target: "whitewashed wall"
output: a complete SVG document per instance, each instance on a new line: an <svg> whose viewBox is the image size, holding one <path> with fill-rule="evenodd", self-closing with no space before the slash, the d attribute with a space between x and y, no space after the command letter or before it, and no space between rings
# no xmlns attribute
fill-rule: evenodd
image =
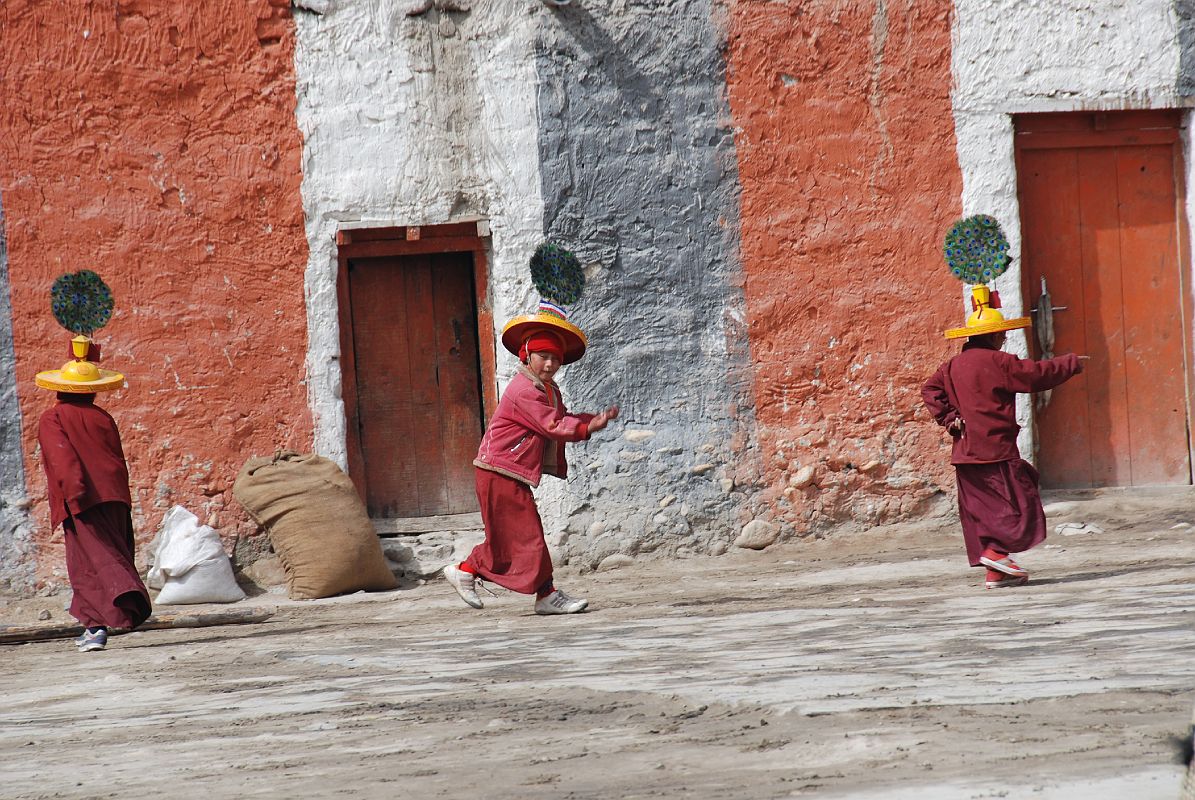
<svg viewBox="0 0 1195 800"><path fill-rule="evenodd" d="M493 236L490 268L493 311L498 324L529 307L527 260L542 237L543 220L536 132L536 83L531 56L535 6L498 0L474 0L470 13L430 11L413 18L405 12L416 3L381 0L345 0L321 5L324 14L296 9L298 40L296 49L297 119L304 138L303 199L310 253L306 277L309 328L308 393L314 418L316 451L345 466L345 414L341 397L334 234L341 225L431 225L477 216L488 220Z"/></svg>
<svg viewBox="0 0 1195 800"><path fill-rule="evenodd" d="M996 282L1007 316L1023 314L1020 292L1021 235L1014 158L1012 114L1035 112L1172 108L1192 105L1183 88L1190 85L1183 45L1187 38L1186 15L1180 15L1173 0L955 0L952 63L955 87L953 101L959 159L964 181L963 214L988 213L998 218L1007 233L1015 260L1010 271ZM1028 457L1033 452L1030 404L1024 395L1018 404L1018 420L1023 427L1019 448ZM1020 331L1009 337L1010 349L1025 357L1028 341ZM1188 149L1186 164L1193 162Z"/></svg>

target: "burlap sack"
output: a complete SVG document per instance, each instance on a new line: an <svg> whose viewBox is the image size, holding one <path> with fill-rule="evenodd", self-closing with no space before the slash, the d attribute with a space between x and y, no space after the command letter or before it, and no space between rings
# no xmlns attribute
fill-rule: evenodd
<svg viewBox="0 0 1195 800"><path fill-rule="evenodd" d="M234 484L233 494L257 523L265 528L287 574L288 594L292 599L312 599L359 590L375 591L397 588L397 580L386 566L378 538L352 482L335 463L317 455L280 451L272 457L253 458L245 463Z"/></svg>

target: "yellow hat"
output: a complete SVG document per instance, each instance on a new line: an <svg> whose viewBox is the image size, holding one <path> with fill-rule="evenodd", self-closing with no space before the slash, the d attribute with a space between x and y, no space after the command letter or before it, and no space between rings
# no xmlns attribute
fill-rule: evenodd
<svg viewBox="0 0 1195 800"><path fill-rule="evenodd" d="M544 306L551 304L541 301L541 309L538 313L518 316L507 322L502 331L501 339L505 348L517 357L522 357L521 350L529 338L541 331L549 331L555 334L562 340L563 347L562 364L569 364L578 360L584 355L587 345L587 339L584 333L561 315L562 309L545 310Z"/></svg>
<svg viewBox="0 0 1195 800"><path fill-rule="evenodd" d="M123 374L114 371L101 369L87 359L93 343L88 336L78 335L71 340L71 346L74 359L65 363L60 370L50 370L37 373L35 380L36 385L42 388L58 392L85 394L117 390L124 386L125 379Z"/></svg>
<svg viewBox="0 0 1195 800"><path fill-rule="evenodd" d="M985 285L977 285L972 288L972 305L975 310L967 319L964 327L948 329L944 334L947 339L964 338L1024 328L1031 327L1031 318L1023 317L1006 320L998 309L999 303L998 294L993 292Z"/></svg>

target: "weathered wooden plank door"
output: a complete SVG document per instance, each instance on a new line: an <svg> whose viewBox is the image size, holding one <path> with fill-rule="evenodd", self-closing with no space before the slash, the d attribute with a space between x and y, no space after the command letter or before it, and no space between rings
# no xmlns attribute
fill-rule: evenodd
<svg viewBox="0 0 1195 800"><path fill-rule="evenodd" d="M351 260L348 273L357 392L357 414L366 481L366 505L372 517L416 517L477 512L472 463L483 427L472 258L467 252Z"/></svg>
<svg viewBox="0 0 1195 800"><path fill-rule="evenodd" d="M1044 276L1054 305L1066 308L1054 313L1055 355L1068 352L1090 355L1083 373L1053 392L1046 407L1036 410L1037 458L1043 485L1052 489L1191 483L1190 405L1187 391L1189 330L1183 318L1188 311L1181 147L1177 112L1125 112L1101 114L1035 114L1017 118L1017 161L1022 224L1022 283L1026 307L1035 306ZM1031 332L1031 347L1038 358L1042 349Z"/></svg>

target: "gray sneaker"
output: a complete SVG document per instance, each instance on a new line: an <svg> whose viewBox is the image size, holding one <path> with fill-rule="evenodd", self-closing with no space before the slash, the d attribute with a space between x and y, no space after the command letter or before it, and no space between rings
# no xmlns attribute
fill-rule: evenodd
<svg viewBox="0 0 1195 800"><path fill-rule="evenodd" d="M107 632L104 628L93 632L85 632L76 640L79 652L103 651L106 647L107 637Z"/></svg>
<svg viewBox="0 0 1195 800"><path fill-rule="evenodd" d="M444 568L443 573L444 577L462 599L470 606L480 610L484 605L476 590L476 581L474 575L464 571L452 564Z"/></svg>
<svg viewBox="0 0 1195 800"><path fill-rule="evenodd" d="M578 613L584 611L588 605L587 599L570 597L557 588L551 594L537 599L534 608L536 614L546 615Z"/></svg>

